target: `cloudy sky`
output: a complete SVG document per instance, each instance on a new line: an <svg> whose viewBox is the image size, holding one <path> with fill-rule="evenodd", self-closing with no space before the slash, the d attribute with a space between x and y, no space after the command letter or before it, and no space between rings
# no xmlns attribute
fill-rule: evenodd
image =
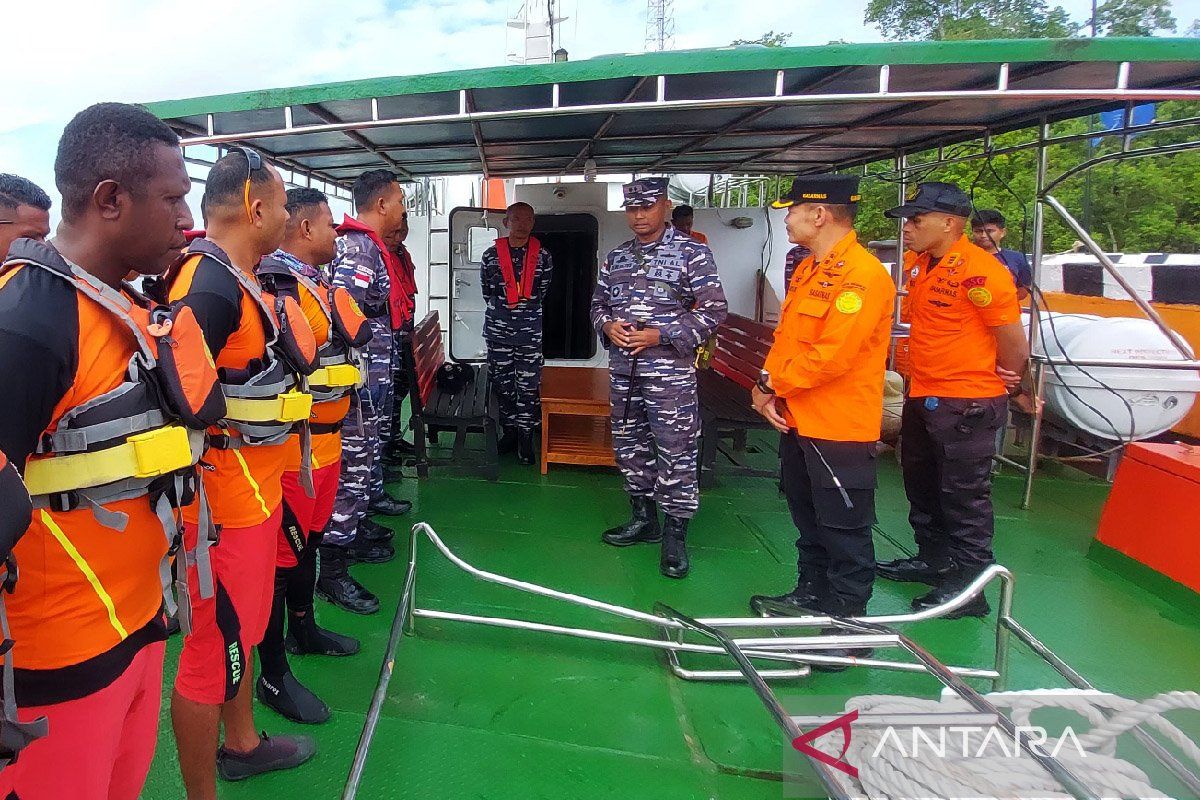
<svg viewBox="0 0 1200 800"><path fill-rule="evenodd" d="M98 100L147 101L378 76L422 73L506 63L506 21L520 6L518 0L221 0L178 2L158 0L9 0L4 7L6 79L0 95L0 171L22 173L51 189L53 148L64 123L78 110ZM727 45L736 38L755 38L769 30L790 32L793 45L823 44L836 38L854 42L880 40L879 32L862 24L864 0L676 0L676 49ZM569 19L563 25L563 38L573 60L606 54L643 50L646 0L558 0ZM1200 0L1175 0L1175 14L1184 30L1200 13ZM1060 0L1077 20L1087 16L1090 0Z"/></svg>

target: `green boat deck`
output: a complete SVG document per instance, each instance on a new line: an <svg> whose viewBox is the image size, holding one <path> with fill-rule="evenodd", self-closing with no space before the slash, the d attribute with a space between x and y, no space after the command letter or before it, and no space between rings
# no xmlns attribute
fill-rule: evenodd
<svg viewBox="0 0 1200 800"><path fill-rule="evenodd" d="M660 654L650 649L419 618L416 635L404 637L358 796L366 800L397 798L558 800L624 798L751 800L818 795L812 781L781 783L781 771L806 771L749 687L743 683L698 684L673 678ZM428 480L406 479L391 490L415 503L411 515L395 521L398 556L391 564L353 568L384 603L383 612L357 617L321 603L318 610L322 625L362 638L363 653L348 659L292 658L294 672L335 710L331 722L316 727L291 724L257 706L258 725L270 733L303 732L317 737L320 753L301 769L219 787L221 798L340 798L376 682L407 564L408 525L424 520L465 560L482 569L646 611L661 600L692 616L743 616L751 593L787 591L795 581L794 529L773 480L721 476L720 485L705 492L691 531L692 574L681 582L658 575L656 546L614 549L599 542L600 531L625 519L628 509L616 470L553 468L547 477L506 460L499 483L436 467ZM1049 470L1036 484L1033 510L1019 511L1020 478L1009 471L995 480L997 557L1017 575L1014 614L1027 628L1100 688L1140 698L1169 689L1193 689L1200 670L1200 615L1196 596L1091 543L1108 486L1073 470ZM416 601L420 607L505 616L646 635L645 626L475 580L448 563L423 536L418 545ZM941 686L924 675L856 669L772 685L789 711L834 711L851 695L887 693L935 697ZM991 666L994 619L923 622L905 629L946 663ZM913 546L898 468L890 454L882 457L875 546L881 559L907 554ZM165 699L158 751L143 797L149 800L183 797ZM1010 665L1011 689L1066 686L1049 667L1014 642ZM921 586L879 581L871 613L903 612ZM764 465L775 457L772 437L752 437L751 448ZM167 651L167 696L180 643L177 636ZM684 664L729 669L732 662L715 659Z"/></svg>

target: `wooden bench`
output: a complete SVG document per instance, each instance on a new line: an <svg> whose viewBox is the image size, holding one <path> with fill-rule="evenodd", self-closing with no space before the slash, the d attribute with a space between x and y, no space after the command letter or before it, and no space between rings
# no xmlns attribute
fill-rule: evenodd
<svg viewBox="0 0 1200 800"><path fill-rule="evenodd" d="M732 448L722 451L733 463L736 473L765 477L777 476L777 469L766 470L750 467L740 457L745 452L746 434L749 430L772 430L770 424L751 407L751 389L758 380L768 352L773 342L773 329L769 326L731 313L717 331L717 346L709 368L698 372L698 391L701 421L700 480L702 486L711 486L715 482L714 469L722 438L732 439Z"/></svg>
<svg viewBox="0 0 1200 800"><path fill-rule="evenodd" d="M484 437L483 473L490 480L497 480L499 475L498 441L496 417L489 391L486 365L471 365L475 378L458 392L447 392L438 387L436 377L438 370L446 361L438 313L431 310L404 339L401 346L406 370L409 376L409 392L411 408L410 428L414 431L417 473L420 478L427 478L430 465L461 464L465 453L467 433L482 433ZM452 456L448 459L434 460L430 458L428 445L442 431L453 431L455 435Z"/></svg>

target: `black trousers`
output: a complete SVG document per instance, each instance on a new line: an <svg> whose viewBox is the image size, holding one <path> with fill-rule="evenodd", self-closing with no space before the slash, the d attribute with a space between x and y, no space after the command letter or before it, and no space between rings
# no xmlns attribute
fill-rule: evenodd
<svg viewBox="0 0 1200 800"><path fill-rule="evenodd" d="M905 489L911 507L909 517L920 556L927 561L936 562L951 559L964 569L976 570L994 561L992 546L994 523L991 492L992 459L995 453L998 429L1007 421L1007 396L979 399L931 398L909 398L904 403L901 434L901 458Z"/></svg>
<svg viewBox="0 0 1200 800"><path fill-rule="evenodd" d="M799 533L797 542L799 583L810 587L814 593L827 599L827 613L858 616L864 612L872 591L875 561L871 527L875 521L876 456L875 443L838 442L797 436L793 433L783 437L781 444L782 485L793 521Z"/></svg>

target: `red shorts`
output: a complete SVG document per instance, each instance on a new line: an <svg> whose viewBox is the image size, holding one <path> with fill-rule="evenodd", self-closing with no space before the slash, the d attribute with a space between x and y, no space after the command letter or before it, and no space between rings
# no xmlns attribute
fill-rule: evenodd
<svg viewBox="0 0 1200 800"><path fill-rule="evenodd" d="M300 485L298 472L285 472L282 479L283 493L283 502L292 515L300 534L306 537L313 532L324 530L331 518L341 473L341 459L335 462L312 471L314 497L309 497ZM287 531L281 527L275 566L287 568L296 566L298 562L295 549L290 543Z"/></svg>
<svg viewBox="0 0 1200 800"><path fill-rule="evenodd" d="M205 600L199 598L199 584L194 566L189 569L189 587L192 606L192 633L184 638L175 688L182 696L197 703L216 705L234 698L250 663L251 650L261 642L269 619L273 596L275 551L281 523L281 509L277 508L262 524L246 528L222 527L219 543L210 549L216 596ZM195 547L197 527L185 522L184 537L187 548Z"/></svg>
<svg viewBox="0 0 1200 800"><path fill-rule="evenodd" d="M160 712L165 642L157 641L142 648L115 682L90 695L58 704L19 708L19 720L28 722L43 715L49 719L49 733L22 750L17 761L0 772L0 797L16 796L23 800L137 800L149 771L156 744Z"/></svg>

